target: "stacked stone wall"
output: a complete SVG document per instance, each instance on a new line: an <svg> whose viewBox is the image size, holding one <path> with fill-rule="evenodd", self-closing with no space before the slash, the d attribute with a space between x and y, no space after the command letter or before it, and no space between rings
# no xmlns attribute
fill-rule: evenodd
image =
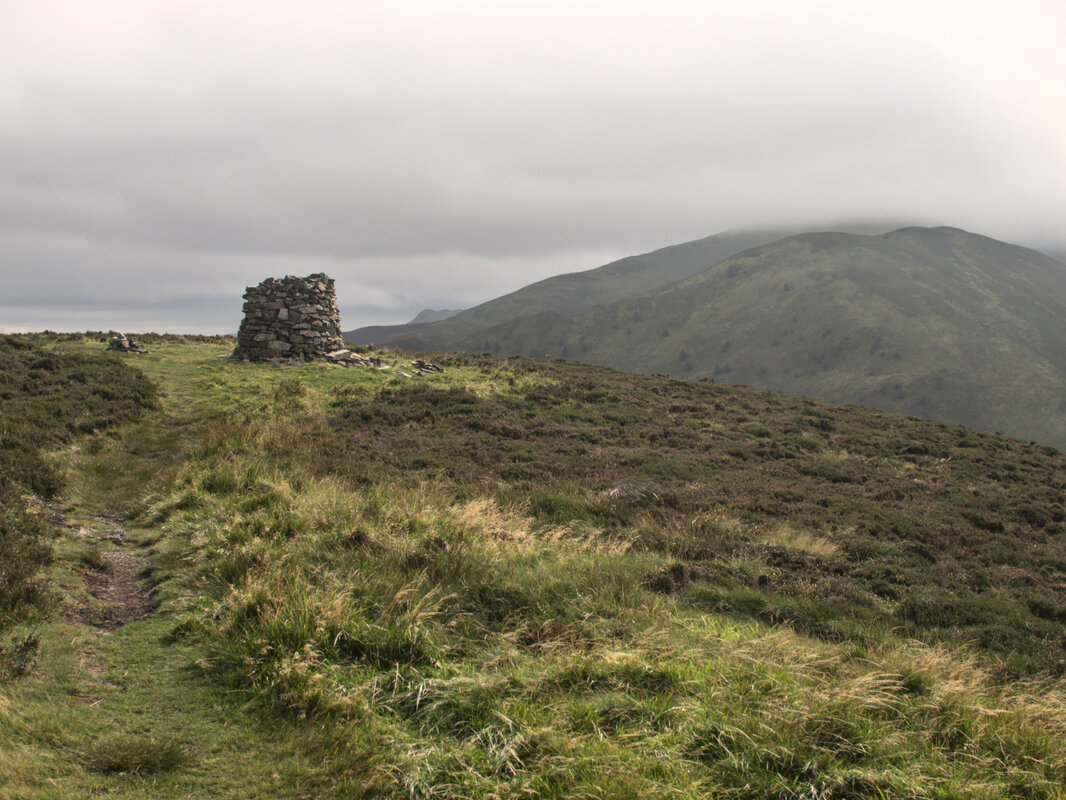
<svg viewBox="0 0 1066 800"><path fill-rule="evenodd" d="M324 358L345 348L340 329L340 315L336 300L334 281L321 272L304 278L288 276L283 279L268 278L255 287L248 287L244 296L244 316L238 332L238 343L232 358L251 361L291 360L308 361Z"/></svg>

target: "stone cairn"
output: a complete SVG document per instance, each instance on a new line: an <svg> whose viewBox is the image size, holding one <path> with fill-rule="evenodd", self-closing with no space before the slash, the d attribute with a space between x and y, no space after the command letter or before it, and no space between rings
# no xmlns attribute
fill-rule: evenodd
<svg viewBox="0 0 1066 800"><path fill-rule="evenodd" d="M334 281L321 272L304 278L288 276L281 280L269 278L254 287L248 287L244 296L244 317L238 332L238 344L232 355L234 359L250 361L311 361L325 359L337 360L341 353L348 353L340 334L340 315L336 300Z"/></svg>
<svg viewBox="0 0 1066 800"><path fill-rule="evenodd" d="M230 358L250 362L292 363L319 361L347 367L374 367L385 370L394 368L385 365L379 357L366 357L346 348L340 332L340 316L335 294L334 281L321 272L303 278L288 276L281 280L269 278L254 287L248 287L244 296L244 316L238 332L238 343ZM443 373L445 368L431 362L417 360L412 362L416 375ZM406 377L413 377L408 373L396 369L394 374Z"/></svg>

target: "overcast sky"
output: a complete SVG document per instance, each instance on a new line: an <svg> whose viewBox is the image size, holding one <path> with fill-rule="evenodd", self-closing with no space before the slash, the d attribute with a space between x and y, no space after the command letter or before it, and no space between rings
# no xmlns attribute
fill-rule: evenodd
<svg viewBox="0 0 1066 800"><path fill-rule="evenodd" d="M784 0L597 2L281 0L0 0L0 330L237 331L243 288L267 277L324 271L336 280L344 328L406 321L422 308L466 308L550 275L596 267L617 258L739 227L796 222L813 225L843 218L886 218L952 225L1030 246L1066 246L1066 4L1061 0L831 2Z"/></svg>

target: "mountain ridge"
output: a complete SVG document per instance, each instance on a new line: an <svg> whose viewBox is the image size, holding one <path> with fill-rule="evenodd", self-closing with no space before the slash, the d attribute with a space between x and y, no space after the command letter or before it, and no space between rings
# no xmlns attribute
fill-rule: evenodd
<svg viewBox="0 0 1066 800"><path fill-rule="evenodd" d="M702 377L946 420L1066 447L1066 411L1060 398L1066 394L1066 266L1038 252L952 227L926 228L911 226L872 236L835 232L802 233L752 248L685 279L646 293L576 311L540 311L448 341L451 350L560 357L642 372L665 372L682 377Z"/></svg>
<svg viewBox="0 0 1066 800"><path fill-rule="evenodd" d="M575 310L614 301L663 286L697 273L740 252L801 232L801 228L768 226L730 230L693 240L626 257L593 269L553 276L530 284L422 328L411 328L407 325L361 328L342 334L347 341L360 344L394 345L416 349L449 349L448 342L517 317L549 310ZM852 222L839 225L841 230L882 231L893 227L890 223Z"/></svg>

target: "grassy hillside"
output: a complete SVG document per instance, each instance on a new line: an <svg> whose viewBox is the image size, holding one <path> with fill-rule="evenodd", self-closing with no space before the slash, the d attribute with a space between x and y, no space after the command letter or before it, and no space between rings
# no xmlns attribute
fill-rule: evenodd
<svg viewBox="0 0 1066 800"><path fill-rule="evenodd" d="M46 608L52 598L40 571L51 562L52 527L33 513L24 493L50 498L62 489L62 478L40 453L43 449L132 420L155 406L155 387L115 356L103 354L101 344L96 353L65 353L43 345L40 337L0 336L0 637L0 684L29 668L39 640L33 632L6 639L13 626Z"/></svg>
<svg viewBox="0 0 1066 800"><path fill-rule="evenodd" d="M546 313L530 316L480 332L455 343L465 351L552 355L635 370L714 379L942 419L1066 447L1066 267L1038 253L954 229L910 228L879 236L822 233L799 235L747 252L660 291L571 314Z"/></svg>
<svg viewBox="0 0 1066 800"><path fill-rule="evenodd" d="M377 370L239 365L218 360L220 346L162 342L138 364L162 385L163 410L119 436L100 435L61 456L70 477L66 514L112 509L150 550L158 614L95 640L60 622L47 630L40 672L0 695L0 770L19 797L639 797L1062 798L1066 775L1066 456L1047 448L945 424L728 386L527 359L438 355L448 372L410 380Z"/></svg>
<svg viewBox="0 0 1066 800"><path fill-rule="evenodd" d="M39 450L137 418L155 404L156 388L118 356L104 352L104 344L99 344L95 352L66 352L55 349L56 342L44 336L0 336L0 469L5 485L32 491L40 496L51 497L60 489L59 476L40 457Z"/></svg>
<svg viewBox="0 0 1066 800"><path fill-rule="evenodd" d="M390 344L417 349L456 350L455 342L480 330L527 315L546 311L566 312L612 302L666 285L698 273L740 252L781 238L794 232L778 228L724 233L626 258L598 268L576 273L553 276L467 310L424 328L396 325L391 333L382 327L353 331L345 335L348 342Z"/></svg>

